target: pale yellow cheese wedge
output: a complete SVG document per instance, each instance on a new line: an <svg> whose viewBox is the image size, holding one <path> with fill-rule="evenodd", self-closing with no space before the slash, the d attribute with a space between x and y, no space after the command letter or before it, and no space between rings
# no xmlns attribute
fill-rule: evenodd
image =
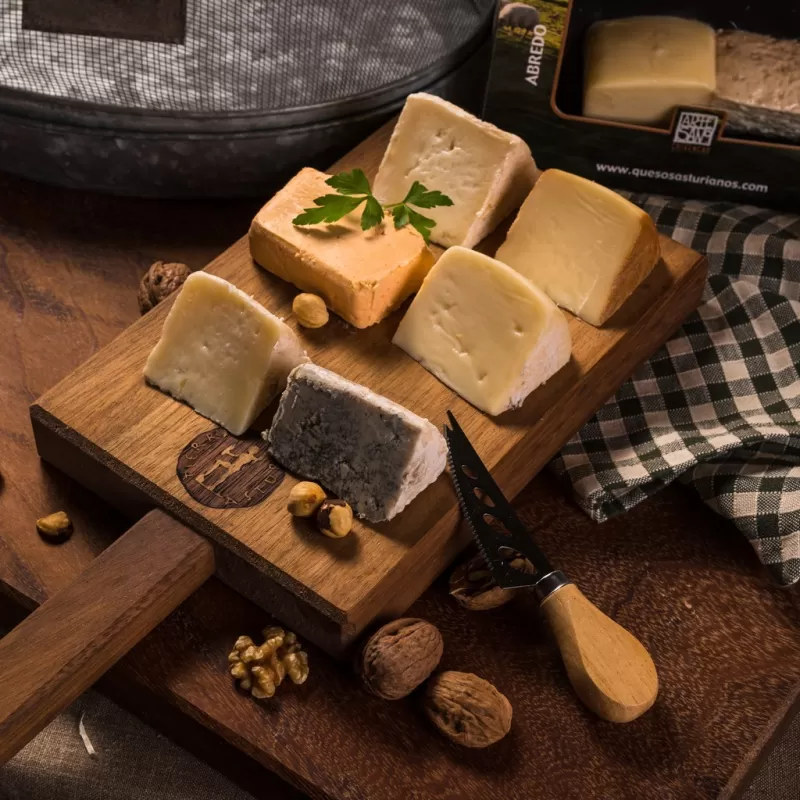
<svg viewBox="0 0 800 800"><path fill-rule="evenodd" d="M652 270L660 255L658 233L650 216L641 209L611 190L587 179L555 169L545 171L522 206L503 243L497 251L496 258L514 269L540 287L557 304L597 327L605 323Z"/></svg>
<svg viewBox="0 0 800 800"><path fill-rule="evenodd" d="M676 105L709 106L716 84L715 55L715 33L711 27L699 21L675 17L657 16L641 16L596 22L588 31L586 47L583 114L587 116L624 122L661 126L669 122Z"/></svg>
<svg viewBox="0 0 800 800"><path fill-rule="evenodd" d="M313 206L315 198L336 192L324 182L330 175L305 167L260 210L251 224L249 239L252 257L261 266L304 291L321 295L329 308L357 328L365 328L380 321L418 289L435 259L421 235L410 225L396 231L390 215L378 226L363 232L360 223L363 206L335 223L298 227L291 222L304 208Z"/></svg>
<svg viewBox="0 0 800 800"><path fill-rule="evenodd" d="M222 278L203 272L196 272L189 276L179 293L165 321L160 340L150 354L144 369L145 378L160 389L189 404L199 413L218 423L235 435L244 433L256 417L285 387L288 375L294 367L308 360L292 330L253 299Z"/></svg>
<svg viewBox="0 0 800 800"><path fill-rule="evenodd" d="M502 263L478 252L459 246L447 250L429 274L401 322L393 341L434 375L473 405L493 416L519 406L532 391L547 380L569 361L571 344L566 318L549 298L526 279Z"/></svg>
<svg viewBox="0 0 800 800"><path fill-rule="evenodd" d="M506 132L433 95L418 93L409 96L398 121L374 183L374 193L382 203L392 203L402 201L415 180L432 190L438 190L452 199L453 205L418 210L425 216L434 220L436 224L431 233L431 240L443 246L462 245L470 248L479 242L519 205L530 190L539 174L528 146L520 137Z"/></svg>

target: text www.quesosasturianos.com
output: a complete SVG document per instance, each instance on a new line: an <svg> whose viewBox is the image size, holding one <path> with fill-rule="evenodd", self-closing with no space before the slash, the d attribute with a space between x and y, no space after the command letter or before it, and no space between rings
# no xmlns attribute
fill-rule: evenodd
<svg viewBox="0 0 800 800"><path fill-rule="evenodd" d="M654 179L704 185L714 187L719 187L766 194L769 190L768 185L764 184L744 182L707 175L699 175L691 173L684 173L600 163L596 163L597 172L622 175L644 179Z"/></svg>

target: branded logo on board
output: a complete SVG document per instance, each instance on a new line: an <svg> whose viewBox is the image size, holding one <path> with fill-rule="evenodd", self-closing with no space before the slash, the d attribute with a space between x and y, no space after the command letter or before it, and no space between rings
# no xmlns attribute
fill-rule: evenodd
<svg viewBox="0 0 800 800"><path fill-rule="evenodd" d="M280 484L286 474L269 456L266 443L259 437L237 438L220 427L198 435L180 454L176 468L177 475L185 489L197 501L212 508L238 508L254 506L266 499Z"/></svg>
<svg viewBox="0 0 800 800"><path fill-rule="evenodd" d="M708 154L721 129L725 118L724 114L703 110L680 108L675 111L672 135L672 151Z"/></svg>

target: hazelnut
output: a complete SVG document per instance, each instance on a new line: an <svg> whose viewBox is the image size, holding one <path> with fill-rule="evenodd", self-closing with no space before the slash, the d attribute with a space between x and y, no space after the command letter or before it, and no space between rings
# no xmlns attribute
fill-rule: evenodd
<svg viewBox="0 0 800 800"><path fill-rule="evenodd" d="M329 320L329 314L324 300L319 296L309 293L301 293L295 297L292 305L292 309L297 318L299 324L307 328L318 328L324 326Z"/></svg>
<svg viewBox="0 0 800 800"><path fill-rule="evenodd" d="M357 667L365 686L372 694L387 700L395 700L405 697L427 679L440 662L443 651L443 641L439 630L432 624L422 619L404 618L386 624L373 634L364 647Z"/></svg>
<svg viewBox="0 0 800 800"><path fill-rule="evenodd" d="M155 261L141 279L138 294L139 311L143 314L150 310L160 302L181 287L191 272L187 265L180 263L167 263L160 261Z"/></svg>
<svg viewBox="0 0 800 800"><path fill-rule="evenodd" d="M72 523L67 514L62 511L58 511L37 520L36 525L37 530L41 537L47 541L55 543L60 543L66 541L71 535L73 531Z"/></svg>
<svg viewBox="0 0 800 800"><path fill-rule="evenodd" d="M326 497L324 490L315 482L304 481L297 484L291 489L287 506L288 510L293 516L300 517L312 517L319 509Z"/></svg>
<svg viewBox="0 0 800 800"><path fill-rule="evenodd" d="M316 519L318 527L323 534L332 538L340 538L345 536L351 531L353 520L353 513L351 507L345 501L325 499L320 506Z"/></svg>
<svg viewBox="0 0 800 800"><path fill-rule="evenodd" d="M464 747L479 748L486 747L502 739L511 730L512 708L507 698L490 683L474 674L452 671L445 671L434 677L427 686L424 707L427 716L445 736Z"/></svg>

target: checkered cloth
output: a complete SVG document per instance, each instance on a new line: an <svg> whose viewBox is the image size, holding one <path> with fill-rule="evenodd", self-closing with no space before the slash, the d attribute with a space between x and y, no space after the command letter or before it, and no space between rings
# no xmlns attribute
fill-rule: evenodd
<svg viewBox="0 0 800 800"><path fill-rule="evenodd" d="M628 195L652 215L663 233L709 257L709 278L701 308L687 319L682 329L644 365L564 448L552 465L557 474L568 479L582 508L597 522L626 511L677 478L692 487L711 508L732 521L750 541L764 565L781 585L789 585L800 579L800 249L800 217L727 203L689 202L643 195Z"/></svg>

